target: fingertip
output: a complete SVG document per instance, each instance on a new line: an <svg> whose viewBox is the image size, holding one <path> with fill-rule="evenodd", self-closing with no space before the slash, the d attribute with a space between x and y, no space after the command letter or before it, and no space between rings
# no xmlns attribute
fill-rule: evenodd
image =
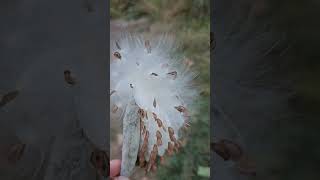
<svg viewBox="0 0 320 180"><path fill-rule="evenodd" d="M111 160L110 163L110 177L114 177L120 174L121 165L121 161L119 160Z"/></svg>

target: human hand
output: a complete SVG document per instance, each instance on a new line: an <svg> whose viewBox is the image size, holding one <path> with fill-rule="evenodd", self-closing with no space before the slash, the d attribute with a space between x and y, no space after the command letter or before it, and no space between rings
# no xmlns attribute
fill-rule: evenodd
<svg viewBox="0 0 320 180"><path fill-rule="evenodd" d="M110 177L115 180L130 180L127 177L119 176L121 167L121 160L111 160L110 163Z"/></svg>

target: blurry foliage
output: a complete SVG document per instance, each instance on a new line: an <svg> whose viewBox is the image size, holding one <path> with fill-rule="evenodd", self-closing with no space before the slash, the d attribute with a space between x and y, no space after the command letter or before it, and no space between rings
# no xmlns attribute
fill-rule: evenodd
<svg viewBox="0 0 320 180"><path fill-rule="evenodd" d="M170 27L174 30L179 44L179 50L184 56L193 61L193 69L199 74L196 80L199 90L200 96L196 103L193 117L191 127L188 133L187 144L179 153L172 157L167 159L168 163L158 168L157 175L157 179L175 180L178 179L195 179L200 180L209 178L198 172L199 168L207 168L210 164L210 129L209 117L210 91L210 51L209 47L210 37L210 0L179 0L175 1L165 0L111 0L111 15L112 19L136 20L142 18L148 18L151 23L155 23Z"/></svg>

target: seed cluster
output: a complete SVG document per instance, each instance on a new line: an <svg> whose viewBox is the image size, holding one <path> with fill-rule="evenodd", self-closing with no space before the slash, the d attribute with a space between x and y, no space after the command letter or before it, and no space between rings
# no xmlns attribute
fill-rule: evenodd
<svg viewBox="0 0 320 180"><path fill-rule="evenodd" d="M162 46L164 41L153 47L150 40L142 41L130 37L122 41L116 41L112 53L113 56L112 61L113 65L111 71L113 75L111 80L115 82L111 87L110 96L114 98L119 98L124 108L128 101L128 97L133 97L136 104L139 108L137 111L140 125L140 139L137 162L140 167L146 169L146 172L157 169L157 159L159 159L162 164L166 155L170 156L179 151L182 146L178 133L181 128L187 128L190 126L189 121L189 114L186 105L185 100L195 94L194 91L187 88L187 83L193 78L179 68L175 67L171 61L171 57L166 54L168 46ZM116 105L112 107L112 112L116 112L120 108ZM185 63L181 63L181 66L189 67ZM142 50L140 47L142 44Z"/></svg>
<svg viewBox="0 0 320 180"><path fill-rule="evenodd" d="M152 117L153 119L157 124L159 129L157 130L155 135L156 137L156 142L157 143L153 144L151 153L149 154L148 153L148 145L150 137L150 133L149 132L146 128L145 121L148 121L147 116L148 112L142 109L139 109L137 113L138 113L140 120L140 133L143 138L143 140L142 145L140 145L138 157L138 162L140 167L143 168L145 167L147 172L151 170L157 170L156 159L159 158L162 164L164 160L164 156L160 156L158 153L158 148L163 146L163 138L165 138L162 134L160 130L162 128L163 132L167 133L170 140L167 145L166 154L167 155L171 156L175 153L173 152L178 152L182 145L181 141L176 138L174 130L172 127L165 128L160 118L159 119L156 113L152 113ZM147 163L146 159L146 155L147 156L149 155L148 161ZM185 106L184 108L183 106L184 110L186 110Z"/></svg>

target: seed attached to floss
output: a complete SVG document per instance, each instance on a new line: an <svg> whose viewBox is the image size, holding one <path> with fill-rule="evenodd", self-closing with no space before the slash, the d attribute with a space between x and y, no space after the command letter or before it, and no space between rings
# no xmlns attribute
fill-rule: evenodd
<svg viewBox="0 0 320 180"><path fill-rule="evenodd" d="M140 108L138 111L139 117L143 119L144 119L145 115L145 114L144 110Z"/></svg>
<svg viewBox="0 0 320 180"><path fill-rule="evenodd" d="M146 131L146 126L143 126L142 133L144 135Z"/></svg>
<svg viewBox="0 0 320 180"><path fill-rule="evenodd" d="M186 110L186 108L185 107L180 105L181 106L175 106L175 109L179 111L180 112L185 112Z"/></svg>
<svg viewBox="0 0 320 180"><path fill-rule="evenodd" d="M156 120L159 128L162 127L162 122L158 117Z"/></svg>
<svg viewBox="0 0 320 180"><path fill-rule="evenodd" d="M157 115L154 113L152 113L153 116L155 120L157 119Z"/></svg>
<svg viewBox="0 0 320 180"><path fill-rule="evenodd" d="M111 57L115 60L110 62L111 73L115 74L111 89L116 91L117 98L111 98L112 101L119 101L111 104L121 104L121 107L127 107L122 120L124 125L123 134L127 135L122 147L123 148L122 155L121 175L130 176L134 170L133 165L137 162L141 168L145 168L146 172L157 170L157 162L159 157L162 164L164 160L163 150L168 155L172 155L182 147L178 133L181 129L185 127L184 123L189 121L185 119L186 113L186 109L175 102L189 102L197 91L188 86L191 80L188 71L184 71L180 74L179 68L184 70L192 65L192 62L176 63L174 54L171 54L171 48L173 44L162 39L152 41L140 39L130 35L128 38L114 42L113 48ZM163 99L163 92L170 93ZM174 70L175 65L182 66ZM129 82L123 86L122 82ZM137 123L128 123L132 120ZM137 141L128 141L137 138ZM190 104L182 104L187 107ZM135 108L132 114L131 108ZM111 91L110 95L116 92ZM140 128L136 127L140 124ZM130 55L128 58L126 54Z"/></svg>
<svg viewBox="0 0 320 180"><path fill-rule="evenodd" d="M154 164L155 166L156 160L156 159L158 152L158 148L156 144L154 144L153 149L151 152L148 165L147 172L151 170L149 169L151 169Z"/></svg>
<svg viewBox="0 0 320 180"><path fill-rule="evenodd" d="M148 141L149 133L150 132L146 131L145 136L143 142L143 144L139 152L139 165L140 167L144 167L145 165L145 154L147 150Z"/></svg>
<svg viewBox="0 0 320 180"><path fill-rule="evenodd" d="M113 55L120 60L121 60L121 54L118 52L114 52Z"/></svg>
<svg viewBox="0 0 320 180"><path fill-rule="evenodd" d="M153 103L153 107L156 108L156 99L154 99Z"/></svg>
<svg viewBox="0 0 320 180"><path fill-rule="evenodd" d="M172 72L166 73L171 76L174 81L177 77L177 73L178 72L174 71Z"/></svg>
<svg viewBox="0 0 320 180"><path fill-rule="evenodd" d="M121 48L118 42L115 42L116 46L118 50L121 50Z"/></svg>
<svg viewBox="0 0 320 180"><path fill-rule="evenodd" d="M110 96L114 94L114 93L117 91L113 90L110 92Z"/></svg>
<svg viewBox="0 0 320 180"><path fill-rule="evenodd" d="M174 135L174 131L173 128L169 127L168 128L169 136L173 136Z"/></svg>
<svg viewBox="0 0 320 180"><path fill-rule="evenodd" d="M160 131L158 130L156 133L157 141L157 145L160 146L162 145L162 139L161 141L162 136Z"/></svg>
<svg viewBox="0 0 320 180"><path fill-rule="evenodd" d="M173 151L174 147L172 143L170 142L168 142L168 147L167 152L169 156L173 155Z"/></svg>

